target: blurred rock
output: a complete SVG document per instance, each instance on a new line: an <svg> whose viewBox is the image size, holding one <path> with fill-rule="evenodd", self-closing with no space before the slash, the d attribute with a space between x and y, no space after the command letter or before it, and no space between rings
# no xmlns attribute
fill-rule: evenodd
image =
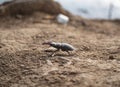
<svg viewBox="0 0 120 87"><path fill-rule="evenodd" d="M67 24L69 21L69 17L66 16L62 14L59 14L56 19L57 19L57 22L63 24Z"/></svg>

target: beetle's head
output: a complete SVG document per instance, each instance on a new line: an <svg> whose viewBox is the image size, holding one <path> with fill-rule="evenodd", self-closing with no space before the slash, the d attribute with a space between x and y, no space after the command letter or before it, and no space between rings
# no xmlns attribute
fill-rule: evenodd
<svg viewBox="0 0 120 87"><path fill-rule="evenodd" d="M53 42L51 41L46 41L48 42L43 42L42 45L49 45Z"/></svg>

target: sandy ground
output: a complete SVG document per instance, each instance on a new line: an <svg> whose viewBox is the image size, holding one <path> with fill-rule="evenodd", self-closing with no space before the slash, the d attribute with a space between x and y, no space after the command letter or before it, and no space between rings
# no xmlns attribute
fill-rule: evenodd
<svg viewBox="0 0 120 87"><path fill-rule="evenodd" d="M4 18L0 20L0 87L120 87L120 28L119 21L108 21L86 20L78 18L73 20L72 22L67 25L63 25L59 24L52 20L50 20L51 16L47 15L34 15L29 17L20 19L10 18ZM64 42L72 44L73 46L77 48L77 52L72 55L68 55L64 52L58 52L54 57L50 57L51 52L43 51L50 48L47 46L43 46L42 43L48 40L59 42Z"/></svg>

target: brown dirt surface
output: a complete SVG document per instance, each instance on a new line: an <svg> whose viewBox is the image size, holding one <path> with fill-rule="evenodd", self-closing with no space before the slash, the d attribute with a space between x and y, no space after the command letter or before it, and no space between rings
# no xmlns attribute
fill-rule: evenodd
<svg viewBox="0 0 120 87"><path fill-rule="evenodd" d="M82 19L78 17L74 17L70 23L66 25L59 24L52 20L53 16L48 14L40 13L36 13L33 15L28 17L24 17L17 19L9 17L5 18L1 18L0 23L0 87L120 87L120 24L119 26L120 21L91 20ZM70 56L63 52L59 52L53 57L50 56L51 52L45 52L44 50L48 49L48 46L42 45L43 41L51 40L57 42L65 42L71 44L78 49L75 54Z"/></svg>

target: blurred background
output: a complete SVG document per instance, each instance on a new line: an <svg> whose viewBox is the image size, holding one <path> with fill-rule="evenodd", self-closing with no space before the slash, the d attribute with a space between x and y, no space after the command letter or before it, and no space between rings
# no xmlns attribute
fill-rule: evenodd
<svg viewBox="0 0 120 87"><path fill-rule="evenodd" d="M90 19L119 19L120 17L120 0L54 0L60 3L65 9L76 15L82 16L82 17ZM0 3L2 3L6 1L11 1L9 0L0 0Z"/></svg>
<svg viewBox="0 0 120 87"><path fill-rule="evenodd" d="M102 19L116 19L120 18L120 0L55 0L62 4L63 7L71 12L76 15L79 15L86 18L95 19L93 18Z"/></svg>

